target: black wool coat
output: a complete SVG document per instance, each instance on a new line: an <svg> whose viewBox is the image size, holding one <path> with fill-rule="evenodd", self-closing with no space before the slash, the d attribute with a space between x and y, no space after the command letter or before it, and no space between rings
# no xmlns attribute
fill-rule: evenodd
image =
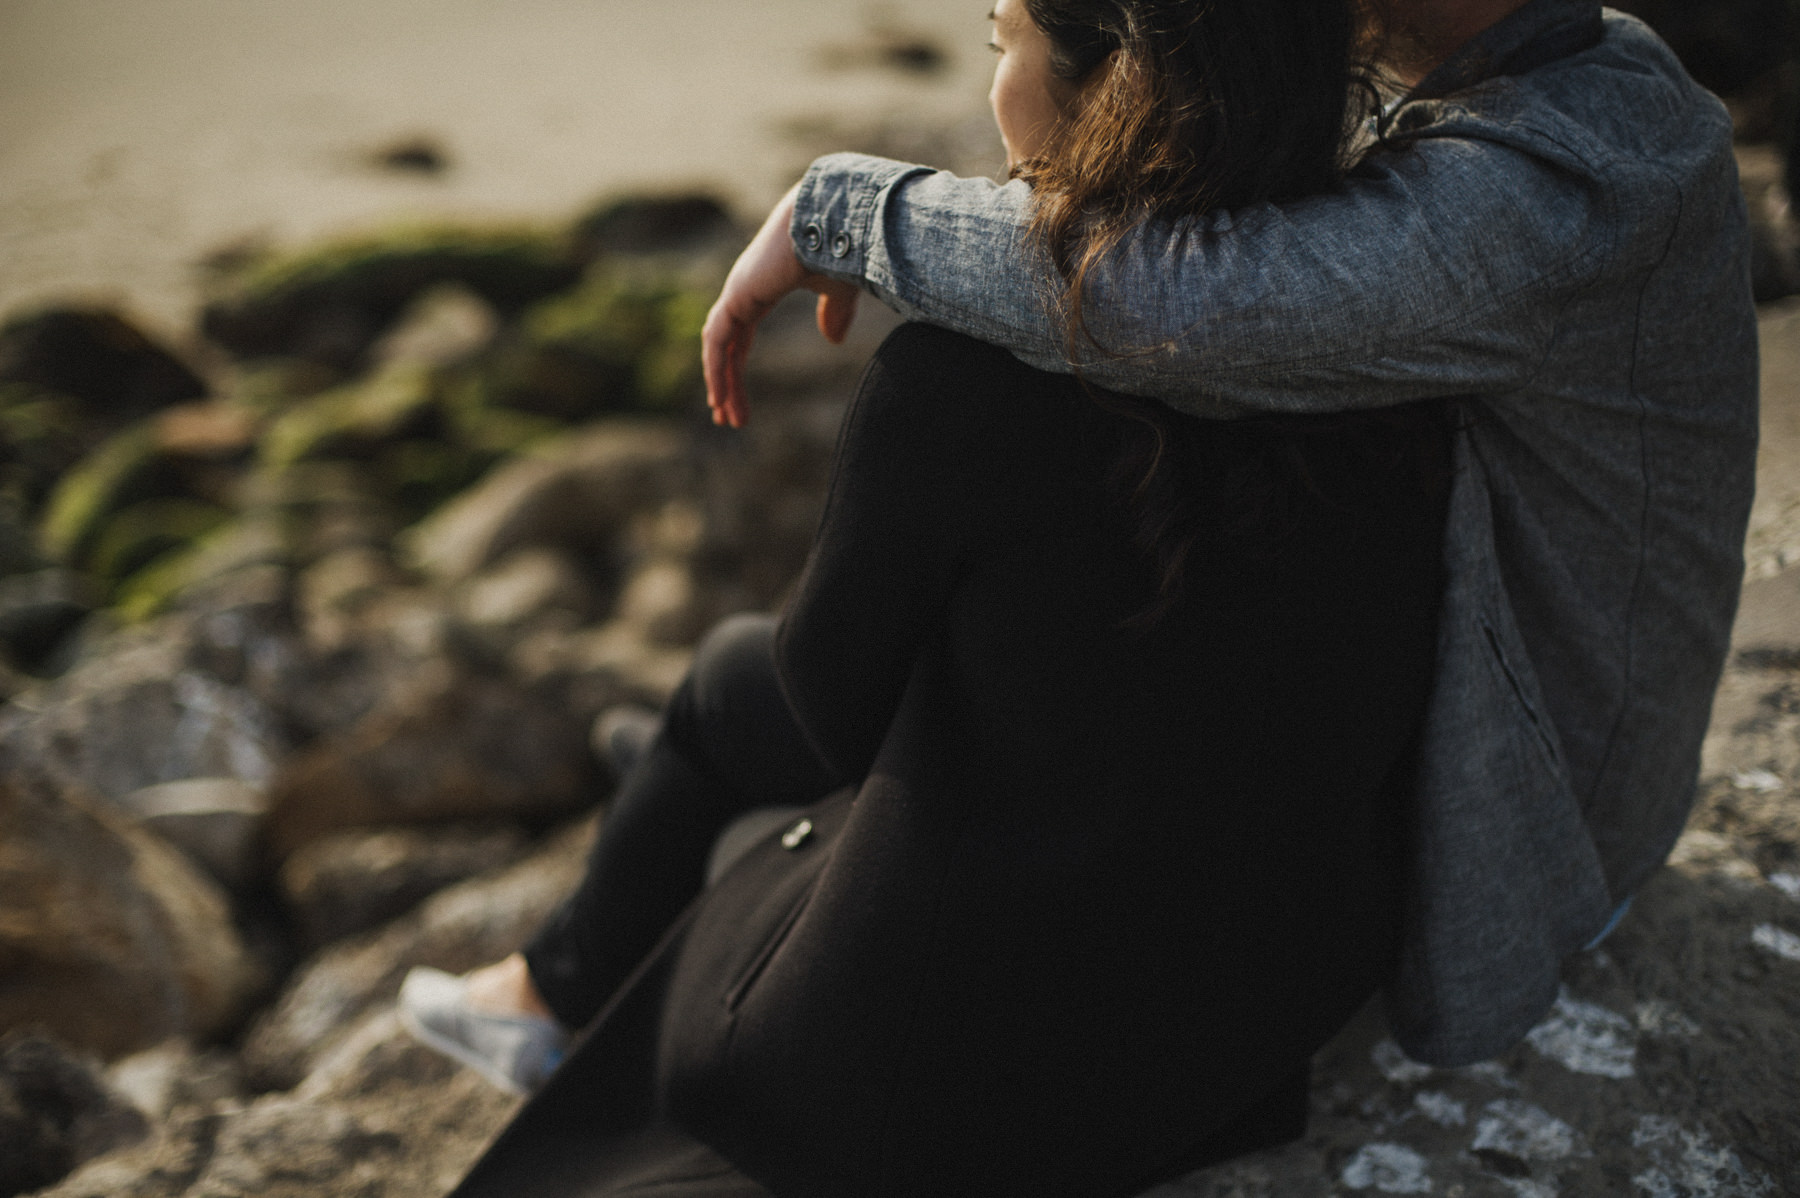
<svg viewBox="0 0 1800 1198"><path fill-rule="evenodd" d="M792 847L771 836L699 898L598 1018L563 1070L526 1107L457 1191L459 1198L519 1193L808 1198L1120 1198L1226 1154L1296 1133L1308 1058L1385 978L1395 945L1399 808L1431 673L1442 522L1442 413L1431 405L1390 416L1209 424L1160 415L1170 476L1186 503L1174 531L1191 539L1179 596L1154 620L1158 571L1132 541L1137 521L1118 471L1147 426L997 350L939 330L907 325L881 349L844 421L829 500L812 557L777 637L777 666L792 712L823 758L861 785L814 808L812 833Z"/></svg>

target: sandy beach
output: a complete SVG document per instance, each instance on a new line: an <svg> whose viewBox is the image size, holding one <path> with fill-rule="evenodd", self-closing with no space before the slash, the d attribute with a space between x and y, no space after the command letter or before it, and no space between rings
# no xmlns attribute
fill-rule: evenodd
<svg viewBox="0 0 1800 1198"><path fill-rule="evenodd" d="M835 131L881 124L963 128L975 158L999 147L985 123L987 8L980 0L919 0L882 6L818 0L378 0L0 0L0 312L68 297L118 301L155 329L175 337L190 323L196 261L214 248L253 238L285 243L407 219L563 219L598 197L619 190L694 185L715 189L748 216L773 199ZM374 159L383 148L417 138L441 147L448 166L437 174L383 169ZM890 52L895 45L936 51L935 70Z"/></svg>

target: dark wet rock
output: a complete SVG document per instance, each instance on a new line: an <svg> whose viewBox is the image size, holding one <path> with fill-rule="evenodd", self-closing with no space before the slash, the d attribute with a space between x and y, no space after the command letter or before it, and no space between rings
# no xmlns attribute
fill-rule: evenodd
<svg viewBox="0 0 1800 1198"><path fill-rule="evenodd" d="M594 827L589 821L555 834L541 849L499 873L473 879L437 893L417 909L380 930L329 947L301 967L272 1006L256 1019L244 1044L243 1059L254 1083L270 1089L296 1086L343 1044L360 1019L392 1000L407 969L423 964L459 973L496 960L519 948L576 883Z"/></svg>
<svg viewBox="0 0 1800 1198"><path fill-rule="evenodd" d="M513 315L532 302L574 284L580 272L567 247L559 238L535 233L425 228L345 241L302 253L250 259L221 283L221 294L203 310L202 331L213 341L241 358L284 357L314 360L338 370L352 370L413 299L434 286L455 282L479 295L503 315Z"/></svg>
<svg viewBox="0 0 1800 1198"><path fill-rule="evenodd" d="M920 76L932 76L941 73L949 64L950 58L941 45L929 34L883 22L872 26L863 38L854 43L831 45L818 52L821 63L829 69L880 69Z"/></svg>
<svg viewBox="0 0 1800 1198"><path fill-rule="evenodd" d="M126 797L123 805L136 815L139 823L182 852L190 861L230 891L246 891L256 882L261 864L261 836L269 805L264 789L234 778L192 778L143 788Z"/></svg>
<svg viewBox="0 0 1800 1198"><path fill-rule="evenodd" d="M713 249L723 244L738 245L744 239L725 205L716 197L703 193L674 193L663 195L637 195L608 200L575 222L572 236L582 255L590 258L605 255L684 252Z"/></svg>
<svg viewBox="0 0 1800 1198"><path fill-rule="evenodd" d="M74 398L105 423L121 426L166 406L206 395L208 386L186 366L115 312L94 308L55 308L18 317L0 328L0 384L25 384Z"/></svg>
<svg viewBox="0 0 1800 1198"><path fill-rule="evenodd" d="M679 491L689 476L683 436L666 423L615 418L576 430L501 465L408 534L403 545L410 563L431 577L448 583L465 579L517 549L528 546L552 546L602 568L613 560L619 539L635 514L655 510Z"/></svg>
<svg viewBox="0 0 1800 1198"><path fill-rule="evenodd" d="M501 818L542 823L577 811L594 802L594 765L585 746L585 725L555 704L500 677L461 673L448 676L441 688L409 695L404 705L375 711L344 733L322 738L287 761L271 786L270 844L279 859L327 833L347 829Z"/></svg>
<svg viewBox="0 0 1800 1198"><path fill-rule="evenodd" d="M41 1025L69 1044L113 1056L175 1036L205 1036L220 1031L236 1017L255 980L221 892L171 848L79 795L11 779L0 782L0 959L8 963L0 978L0 1030Z"/></svg>
<svg viewBox="0 0 1800 1198"><path fill-rule="evenodd" d="M391 171L430 176L441 174L450 167L449 153L433 138L420 136L402 139L377 150L370 155L370 160L377 166Z"/></svg>
<svg viewBox="0 0 1800 1198"><path fill-rule="evenodd" d="M12 1032L0 1038L0 1197L21 1194L55 1182L80 1163L142 1137L148 1129L141 1115L109 1091L94 1062L73 1053L51 1038L32 1032Z"/></svg>
<svg viewBox="0 0 1800 1198"><path fill-rule="evenodd" d="M315 948L366 931L401 915L438 890L510 864L524 853L529 843L523 831L510 827L450 827L427 829L390 829L338 833L318 839L295 852L280 869L280 889L305 941Z"/></svg>
<svg viewBox="0 0 1800 1198"><path fill-rule="evenodd" d="M52 569L0 578L0 649L9 661L28 671L39 669L50 659L61 642L94 607L94 597L86 579L65 569Z"/></svg>

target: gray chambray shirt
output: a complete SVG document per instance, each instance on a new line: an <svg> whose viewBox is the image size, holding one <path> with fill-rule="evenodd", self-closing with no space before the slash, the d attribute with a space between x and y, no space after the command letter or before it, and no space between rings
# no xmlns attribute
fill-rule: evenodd
<svg viewBox="0 0 1800 1198"><path fill-rule="evenodd" d="M1082 364L1094 381L1205 417L1363 408L1451 395L1458 414L1437 674L1422 745L1404 950L1387 998L1396 1036L1412 1056L1439 1065L1465 1064L1507 1049L1553 1004L1562 959L1583 946L1668 854L1692 802L1702 741L1737 599L1757 440L1757 350L1746 229L1726 114L1642 23L1581 0L1533 0L1435 70L1393 113L1390 138L1332 191L1299 201L1148 223L1132 235L1092 287L1092 321L1103 343L1142 351ZM1026 185L967 179L871 157L838 154L815 162L801 186L792 236L809 268L860 284L906 316L998 343L1038 367L1068 372L1061 329L1043 301L1045 268L1021 237L1030 211Z"/></svg>

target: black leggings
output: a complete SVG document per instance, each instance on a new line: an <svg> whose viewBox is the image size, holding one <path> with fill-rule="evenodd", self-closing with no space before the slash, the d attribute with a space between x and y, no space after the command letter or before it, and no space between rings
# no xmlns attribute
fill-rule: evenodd
<svg viewBox="0 0 1800 1198"><path fill-rule="evenodd" d="M689 673L672 698L652 743L620 786L589 860L584 879L524 950L534 983L560 1022L573 1030L587 1024L703 887L707 860L720 832L739 816L759 807L810 804L854 780L836 777L815 753L796 724L776 681L773 649L774 617L742 614L722 622L700 645Z"/></svg>

